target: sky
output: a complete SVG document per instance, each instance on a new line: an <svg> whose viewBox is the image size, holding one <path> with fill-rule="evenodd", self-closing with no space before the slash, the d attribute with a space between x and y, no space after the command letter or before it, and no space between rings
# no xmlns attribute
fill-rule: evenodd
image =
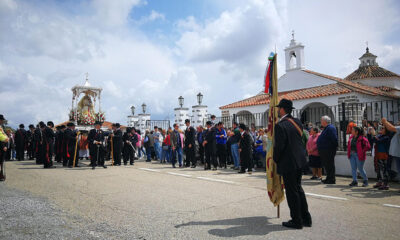
<svg viewBox="0 0 400 240"><path fill-rule="evenodd" d="M295 39L305 45L305 65L307 69L343 78L359 67L359 58L365 51L367 41L371 52L378 56L377 61L380 66L399 74L400 66L400 2L393 0L332 0L179 0L174 1L152 0L73 0L69 1L53 0L0 0L0 110L14 127L21 123L27 124L51 120L58 123L68 120L68 113L71 107L72 86L85 84L85 72L89 73L89 84L103 88L101 103L108 121L126 124L132 104L140 112L141 104L145 103L154 120L173 119L173 109L178 106L178 96L184 96L186 108L197 104L196 95L200 92L204 95L203 104L207 105L211 114L220 115L219 107L257 94L262 90L264 74L269 53L277 48L279 76L285 73L284 50L290 43L292 30L295 30Z"/></svg>

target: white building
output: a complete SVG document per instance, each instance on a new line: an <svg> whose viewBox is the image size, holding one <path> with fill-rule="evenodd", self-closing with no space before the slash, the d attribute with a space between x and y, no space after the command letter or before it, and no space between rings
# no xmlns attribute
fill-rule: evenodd
<svg viewBox="0 0 400 240"><path fill-rule="evenodd" d="M178 124L180 129L183 131L186 129L185 120L186 119L190 119L189 112L189 108L181 107L174 109L175 122L174 123Z"/></svg>
<svg viewBox="0 0 400 240"><path fill-rule="evenodd" d="M320 116L327 114L333 117L334 121L339 122L342 111L341 107L343 102L352 106L357 106L357 109L348 109L346 104L346 116L360 121L366 117L374 120L386 112L393 122L399 121L400 76L379 66L376 60L377 56L370 53L368 47L365 53L359 58L360 62L359 68L344 78L335 77L305 69L304 45L296 42L293 38L285 51L286 71L284 75L279 78L278 83L279 99L285 98L293 101L294 106L297 110L297 117L304 122L311 122L315 123L319 121ZM266 126L260 122L266 122L268 109L269 98L267 94L261 92L255 96L239 101L219 107L223 116L237 116L264 113L265 116L253 119L247 123L255 123L256 126ZM391 100L391 104L384 105L373 102ZM325 111L318 112L313 113L314 109L325 107ZM328 109L327 106L335 106Z"/></svg>

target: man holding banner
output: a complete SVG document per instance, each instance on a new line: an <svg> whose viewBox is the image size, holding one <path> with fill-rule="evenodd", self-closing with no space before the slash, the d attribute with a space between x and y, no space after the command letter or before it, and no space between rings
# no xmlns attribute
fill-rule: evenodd
<svg viewBox="0 0 400 240"><path fill-rule="evenodd" d="M290 210L292 220L282 223L282 225L291 228L302 229L303 226L311 227L312 222L304 192L301 186L302 168L306 163L305 150L302 143L302 128L301 123L298 119L294 119L291 115L293 104L291 101L284 99L278 104L277 55L272 52L269 57L269 64L266 70L265 79L265 92L270 96L268 120L268 129L267 134L268 138L266 162L267 174L267 186L269 198L274 205L278 207L278 218L279 216L279 205L284 199L283 187L285 187L287 200ZM277 120L280 116L280 121Z"/></svg>

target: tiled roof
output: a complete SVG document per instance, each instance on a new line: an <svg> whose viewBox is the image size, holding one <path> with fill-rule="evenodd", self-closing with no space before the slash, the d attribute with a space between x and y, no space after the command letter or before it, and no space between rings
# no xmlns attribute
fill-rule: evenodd
<svg viewBox="0 0 400 240"><path fill-rule="evenodd" d="M296 100L315 98L323 97L328 96L348 93L353 92L347 88L335 83L336 84L332 84L315 87L295 90L283 92L278 93L278 98L280 99L285 98L293 101ZM244 107L256 105L269 104L269 96L264 93L237 102L220 107L220 109L236 108L240 107Z"/></svg>
<svg viewBox="0 0 400 240"><path fill-rule="evenodd" d="M362 66L364 67L360 67L352 73L345 78L347 80L355 80L369 78L374 78L393 77L400 77L398 74L392 72L378 66Z"/></svg>
<svg viewBox="0 0 400 240"><path fill-rule="evenodd" d="M385 90L373 87L368 86L336 77L323 74L307 70L302 71L335 81L336 83L303 89L299 89L288 91L278 93L279 99L285 98L293 101L297 100L317 98L335 95L339 95L354 92L358 92L364 94L376 96L385 96L395 98L400 98L397 96L392 94ZM265 104L265 105L269 103L269 96L263 93L249 98L220 107L220 109L224 109L244 107Z"/></svg>

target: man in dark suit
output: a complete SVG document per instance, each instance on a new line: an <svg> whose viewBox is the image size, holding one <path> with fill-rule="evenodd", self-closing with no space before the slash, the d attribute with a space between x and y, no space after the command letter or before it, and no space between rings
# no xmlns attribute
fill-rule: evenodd
<svg viewBox="0 0 400 240"><path fill-rule="evenodd" d="M291 228L300 229L304 226L311 227L312 221L308 208L306 197L301 185L302 173L302 169L306 164L306 159L305 150L302 141L303 128L300 120L294 118L290 115L293 109L293 105L292 101L283 98L278 105L278 114L281 119L275 126L274 131L274 154L273 158L277 165L277 173L282 176L284 181L286 196L292 220L282 223L283 226Z"/></svg>
<svg viewBox="0 0 400 240"><path fill-rule="evenodd" d="M203 145L205 148L205 156L206 154L205 166L204 170L210 170L211 168L211 164L213 164L213 171L217 170L217 165L218 165L217 161L216 152L216 132L212 122L210 121L206 122L207 127L207 131L206 129Z"/></svg>
<svg viewBox="0 0 400 240"><path fill-rule="evenodd" d="M24 160L24 156L25 148L27 140L27 136L26 132L24 128L24 124L20 124L18 129L15 134L16 153L16 157L18 161L20 161Z"/></svg>
<svg viewBox="0 0 400 240"><path fill-rule="evenodd" d="M252 156L253 142L252 138L248 132L247 133L247 128L245 124L240 124L239 127L239 131L241 135L239 142L239 148L241 165L241 169L238 173L242 174L246 172L246 167L248 171L248 174L252 174L253 165Z"/></svg>
<svg viewBox="0 0 400 240"><path fill-rule="evenodd" d="M111 136L112 138L113 145L113 149L114 165L116 166L120 166L121 164L121 154L123 145L123 141L122 139L123 135L121 129L120 130L120 125L119 123L115 123L113 127L113 132Z"/></svg>
<svg viewBox="0 0 400 240"><path fill-rule="evenodd" d="M64 163L62 164L66 167L68 163L68 167L72 168L75 155L75 151L77 138L77 133L75 130L75 125L72 121L67 124L67 128L64 133L65 142L64 140L66 154L66 158ZM75 167L79 167L78 162L78 156L76 156Z"/></svg>
<svg viewBox="0 0 400 240"><path fill-rule="evenodd" d="M105 140L104 132L100 129L101 127L101 122L96 121L95 124L95 129L91 129L88 135L88 139L90 152L91 165L93 170L94 170L96 166L102 166L103 168L107 168L104 163L105 148L104 147L104 138Z"/></svg>
<svg viewBox="0 0 400 240"><path fill-rule="evenodd" d="M34 141L34 134L35 128L33 124L30 124L29 127L29 131L27 131L26 135L27 139L26 144L27 142L27 152L29 160L33 160L34 158L34 152L35 148Z"/></svg>
<svg viewBox="0 0 400 240"><path fill-rule="evenodd" d="M185 120L185 124L187 127L185 131L185 141L186 161L186 165L187 167L190 166L190 162L192 164L191 168L196 168L195 148L195 143L196 133L195 129L191 126L190 125L190 121L191 120L187 119Z"/></svg>
<svg viewBox="0 0 400 240"><path fill-rule="evenodd" d="M47 122L47 126L45 129L45 133L48 145L48 155L52 166L52 158L54 154L54 148L55 138L55 134L53 128L54 130L54 124L52 121L48 121L50 122Z"/></svg>

